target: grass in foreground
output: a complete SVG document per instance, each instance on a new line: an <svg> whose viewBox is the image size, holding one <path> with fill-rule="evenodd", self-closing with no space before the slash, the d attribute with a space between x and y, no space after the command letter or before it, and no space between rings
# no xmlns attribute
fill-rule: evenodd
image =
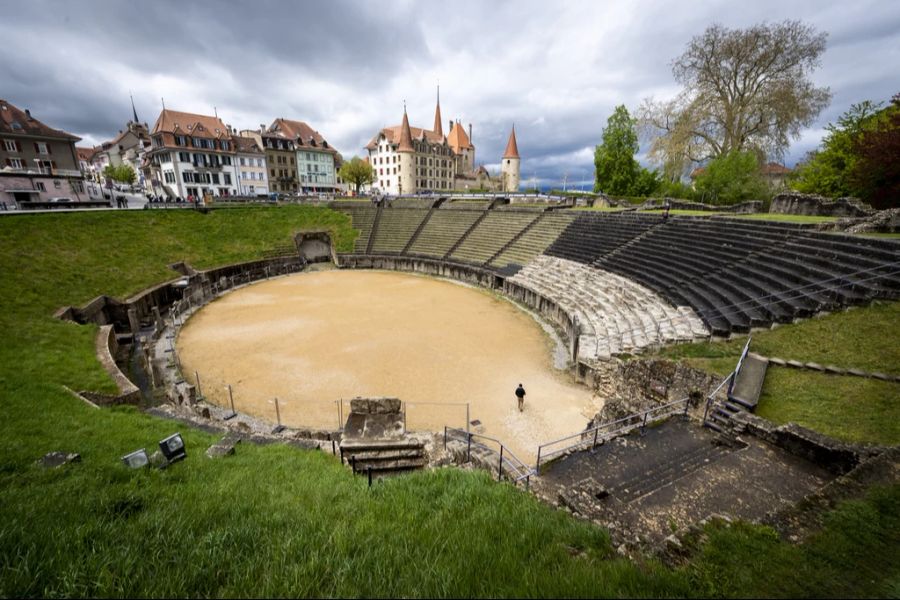
<svg viewBox="0 0 900 600"><path fill-rule="evenodd" d="M81 303L103 292L123 296L173 276L164 265L183 259L199 267L257 258L264 248L281 244L294 229L322 225L332 228L340 248L350 248L354 234L345 217L322 208L281 207L190 213L105 213L19 216L0 219L0 298L4 339L0 352L0 596L441 596L626 596L886 594L897 587L898 486L841 508L820 538L801 548L786 546L764 528L747 526L708 531L709 543L698 545L698 558L674 572L651 562L616 559L604 531L552 510L507 485L497 485L485 474L449 469L388 481L371 490L328 455L280 446L239 446L236 456L212 462L201 454L216 437L126 408L93 410L62 390L61 383L77 389L113 389L93 355L93 328L58 322L50 316L59 305ZM121 454L143 446L152 449L158 440L179 429L187 441L189 459L165 471L131 472L119 464ZM34 461L50 450L79 451L83 462L56 470L41 469Z"/></svg>
<svg viewBox="0 0 900 600"><path fill-rule="evenodd" d="M804 426L847 441L892 445L900 443L900 384L849 376L838 376L772 366L768 369L757 413L778 423L796 422ZM767 356L900 375L900 348L895 341L900 338L900 301L856 308L753 334L752 351ZM746 338L736 338L725 342L707 342L674 346L659 352L661 356L683 360L695 367L725 376L735 367Z"/></svg>

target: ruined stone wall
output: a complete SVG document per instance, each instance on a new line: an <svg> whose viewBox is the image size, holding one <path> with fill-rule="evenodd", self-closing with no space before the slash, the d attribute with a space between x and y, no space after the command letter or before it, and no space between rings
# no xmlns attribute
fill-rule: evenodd
<svg viewBox="0 0 900 600"><path fill-rule="evenodd" d="M720 383L722 378L678 362L664 359L635 359L624 360L614 359L590 366L580 365L586 383L593 386L605 401L603 410L594 417L586 428L590 428L603 422L616 420L657 406L685 398L691 398L691 408L701 410L707 395Z"/></svg>
<svg viewBox="0 0 900 600"><path fill-rule="evenodd" d="M856 218L870 216L874 211L871 206L855 198L840 198L833 200L818 195L795 193L781 193L771 201L770 213L818 216L852 217Z"/></svg>
<svg viewBox="0 0 900 600"><path fill-rule="evenodd" d="M714 212L725 212L737 214L749 214L762 212L763 202L759 200L747 201L730 205L715 205L689 201L673 198L663 198L661 199L648 199L642 206L642 208L660 208L668 204L672 210L692 210Z"/></svg>

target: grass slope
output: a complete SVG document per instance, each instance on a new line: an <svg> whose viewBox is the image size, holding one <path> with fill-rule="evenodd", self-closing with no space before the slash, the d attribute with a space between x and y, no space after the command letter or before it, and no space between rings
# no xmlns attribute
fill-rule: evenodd
<svg viewBox="0 0 900 600"><path fill-rule="evenodd" d="M844 440L889 445L900 444L900 384L875 380L774 367L768 370L757 413L778 423L793 421L810 428ZM900 302L888 302L848 310L753 334L752 350L762 355L891 374L900 374ZM736 338L725 342L699 343L674 346L659 352L662 356L684 360L696 367L725 375L734 368L746 338Z"/></svg>
<svg viewBox="0 0 900 600"><path fill-rule="evenodd" d="M64 304L81 303L101 293L123 296L173 276L163 265L183 259L199 267L255 258L297 229L318 226L331 227L340 250L351 248L354 235L345 216L323 209L284 207L219 211L204 215L184 211L15 216L0 219L0 306L4 336L0 358L0 596L146 596L151 597L274 596L627 596L888 594L898 589L897 541L900 487L879 491L836 512L821 536L798 549L778 541L767 528L740 525L729 529L710 528L695 560L679 570L616 558L605 532L547 507L507 485L497 485L484 473L446 469L388 481L370 490L329 455L286 447L242 445L235 456L214 462L201 455L216 437L126 408L92 410L61 388L113 389L93 356L93 328L54 321L52 311ZM119 456L143 445L151 450L159 439L181 428L190 458L164 471L131 472L120 465ZM54 470L41 469L34 461L50 450L79 451L83 462Z"/></svg>

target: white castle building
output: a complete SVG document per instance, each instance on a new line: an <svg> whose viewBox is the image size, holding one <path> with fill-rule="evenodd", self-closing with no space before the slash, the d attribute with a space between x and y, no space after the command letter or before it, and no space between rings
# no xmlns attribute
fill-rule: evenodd
<svg viewBox="0 0 900 600"><path fill-rule="evenodd" d="M513 126L502 161L500 177L492 177L483 166L475 167L475 147L471 141L471 123L468 135L459 122L450 121L448 134L444 136L438 95L433 130L410 126L405 107L401 125L383 128L367 145L368 160L375 173L374 187L392 195L411 194L423 191L447 192L453 190L482 190L512 192L518 191L520 176L520 160Z"/></svg>

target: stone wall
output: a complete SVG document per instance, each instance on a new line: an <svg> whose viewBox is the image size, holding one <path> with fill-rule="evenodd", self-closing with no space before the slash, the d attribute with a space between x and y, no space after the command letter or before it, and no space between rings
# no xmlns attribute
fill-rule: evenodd
<svg viewBox="0 0 900 600"><path fill-rule="evenodd" d="M818 229L826 231L840 231L853 234L866 233L900 233L900 208L894 208L876 212L864 218L847 218L841 219L836 222L825 223L819 224Z"/></svg>
<svg viewBox="0 0 900 600"><path fill-rule="evenodd" d="M98 405L139 404L141 399L140 391L117 366L115 357L118 352L118 346L113 325L103 325L100 329L95 340L96 355L101 364L114 381L118 389L119 394L108 394L86 391L79 393Z"/></svg>
<svg viewBox="0 0 900 600"><path fill-rule="evenodd" d="M668 204L672 210L690 210L714 212L724 212L738 214L749 214L762 212L763 202L759 200L747 201L731 205L716 205L694 202L672 198L664 198L660 199L648 199L640 208L661 208Z"/></svg>
<svg viewBox="0 0 900 600"><path fill-rule="evenodd" d="M773 422L748 412L739 411L731 416L732 426L737 433L747 433L812 462L838 475L842 475L850 471L859 464L861 457L860 449L793 423L778 426Z"/></svg>
<svg viewBox="0 0 900 600"><path fill-rule="evenodd" d="M705 398L720 383L722 378L678 362L664 359L637 359L623 360L615 359L591 366L588 370L587 365L578 365L584 372L586 383L592 385L605 400L604 407L586 427L590 428L603 422L616 420L663 404L690 397L692 409L703 408Z"/></svg>
<svg viewBox="0 0 900 600"><path fill-rule="evenodd" d="M784 193L776 196L771 202L770 213L819 216L852 217L856 218L869 216L874 212L871 206L855 198L840 198L833 200L820 196L811 194L789 193Z"/></svg>
<svg viewBox="0 0 900 600"><path fill-rule="evenodd" d="M338 258L338 266L342 268L365 269L378 269L418 273L449 278L491 289L496 288L496 276L493 272L473 266L432 258L390 255L340 254Z"/></svg>

